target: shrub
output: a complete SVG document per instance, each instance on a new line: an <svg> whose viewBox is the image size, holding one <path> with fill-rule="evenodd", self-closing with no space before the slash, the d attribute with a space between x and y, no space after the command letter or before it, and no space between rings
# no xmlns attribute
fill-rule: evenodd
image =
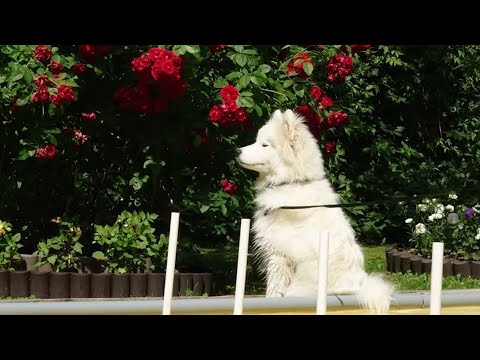
<svg viewBox="0 0 480 360"><path fill-rule="evenodd" d="M35 266L41 266L48 263L52 266L53 271L57 272L66 271L71 271L76 270L80 272L81 268L80 258L82 254L83 245L79 242L82 236L82 229L70 222L63 221L59 218L51 220L52 222L59 225L59 235L38 243L37 250L33 253L41 258Z"/></svg>
<svg viewBox="0 0 480 360"><path fill-rule="evenodd" d="M150 226L159 215L134 211L133 212L123 211L118 217L114 225L95 226L94 242L100 246L101 250L93 252L93 257L99 260L104 260L106 265L106 271L114 273L140 272L146 269L148 257L154 257L156 266L160 267L163 263L166 242L164 237L158 240L154 233L156 229Z"/></svg>
<svg viewBox="0 0 480 360"><path fill-rule="evenodd" d="M427 257L431 257L432 243L437 241L444 243L444 254L452 257L469 260L480 260L480 205L476 205L471 207L457 203L458 196L455 193L449 196L448 203L442 204L438 199L424 199L421 203L417 205L414 212L406 212L412 217L408 217L405 221L410 230L411 237L410 242L418 254Z"/></svg>

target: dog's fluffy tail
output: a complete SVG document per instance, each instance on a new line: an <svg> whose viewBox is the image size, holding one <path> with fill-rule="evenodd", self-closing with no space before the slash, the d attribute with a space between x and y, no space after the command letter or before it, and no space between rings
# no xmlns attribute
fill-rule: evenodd
<svg viewBox="0 0 480 360"><path fill-rule="evenodd" d="M379 274L373 274L369 275L365 274L365 277L361 287L358 291L357 296L362 306L367 309L378 314L384 314L388 312L392 299L392 295L394 291L394 287L389 283Z"/></svg>

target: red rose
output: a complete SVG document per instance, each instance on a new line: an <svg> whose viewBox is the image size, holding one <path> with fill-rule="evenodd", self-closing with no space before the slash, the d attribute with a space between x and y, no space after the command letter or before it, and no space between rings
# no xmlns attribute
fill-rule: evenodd
<svg viewBox="0 0 480 360"><path fill-rule="evenodd" d="M229 45L208 45L209 48L212 53L213 53L219 52L224 49Z"/></svg>
<svg viewBox="0 0 480 360"><path fill-rule="evenodd" d="M96 57L103 56L107 54L111 47L110 45L79 45L80 55L87 61L91 61L95 59Z"/></svg>
<svg viewBox="0 0 480 360"><path fill-rule="evenodd" d="M54 74L60 74L64 69L63 65L57 62L55 62L53 61L49 66L49 70Z"/></svg>
<svg viewBox="0 0 480 360"><path fill-rule="evenodd" d="M303 53L298 56L294 57L294 58L287 66L287 72L286 70L287 75L289 75L294 72L298 75L295 76L298 76L302 78L306 78L308 76L305 72L303 68L303 63L307 62L313 65L313 63L311 58L307 53Z"/></svg>
<svg viewBox="0 0 480 360"><path fill-rule="evenodd" d="M64 103L68 103L74 101L75 97L74 91L73 91L72 87L65 85L60 85L58 89L58 93L57 93L62 99L62 100Z"/></svg>
<svg viewBox="0 0 480 360"><path fill-rule="evenodd" d="M219 105L214 105L211 109L209 113L209 117L212 121L217 122L221 120L223 113Z"/></svg>
<svg viewBox="0 0 480 360"><path fill-rule="evenodd" d="M229 181L225 179L221 181L221 184L222 190L230 194L233 194L237 192L238 191L238 187L236 184L232 183L229 182Z"/></svg>
<svg viewBox="0 0 480 360"><path fill-rule="evenodd" d="M323 96L320 102L320 107L323 108L331 108L329 107L333 106L333 101L330 97L326 96Z"/></svg>
<svg viewBox="0 0 480 360"><path fill-rule="evenodd" d="M73 65L72 66L70 69L71 70L73 74L78 75L82 74L82 73L86 72L87 68L86 65L85 65L81 63L77 63Z"/></svg>
<svg viewBox="0 0 480 360"><path fill-rule="evenodd" d="M332 154L336 149L336 142L334 141L330 141L326 143L325 148L325 152L327 156Z"/></svg>
<svg viewBox="0 0 480 360"><path fill-rule="evenodd" d="M54 145L50 144L49 144L45 146L45 147L37 149L36 152L36 157L43 160L46 160L54 158L57 155L58 151L57 149Z"/></svg>
<svg viewBox="0 0 480 360"><path fill-rule="evenodd" d="M45 102L49 100L50 96L50 94L48 90L45 86L42 86L33 94L32 99L33 102Z"/></svg>
<svg viewBox="0 0 480 360"><path fill-rule="evenodd" d="M357 53L359 52L368 50L371 46L372 45L351 45L352 53Z"/></svg>
<svg viewBox="0 0 480 360"><path fill-rule="evenodd" d="M165 60L161 62L160 67L161 71L165 74L171 76L169 75L173 75L176 71L175 65L174 64L172 60Z"/></svg>
<svg viewBox="0 0 480 360"><path fill-rule="evenodd" d="M132 71L138 73L147 72L151 69L152 61L148 55L143 55L143 56L136 58L132 60Z"/></svg>
<svg viewBox="0 0 480 360"><path fill-rule="evenodd" d="M82 114L81 112L81 120L86 122L95 120L97 116L96 115L94 112L90 112L90 113L83 112Z"/></svg>
<svg viewBox="0 0 480 360"><path fill-rule="evenodd" d="M163 54L164 54L166 50L165 49L155 48L151 48L148 55L152 61L155 61L163 58Z"/></svg>
<svg viewBox="0 0 480 360"><path fill-rule="evenodd" d="M352 72L353 66L353 59L349 56L341 54L338 54L331 57L328 61L325 69L328 75L326 80L333 82L343 82L346 76Z"/></svg>
<svg viewBox="0 0 480 360"><path fill-rule="evenodd" d="M245 109L243 108L239 108L236 112L236 116L237 120L241 123L245 122L247 119L247 113Z"/></svg>
<svg viewBox="0 0 480 360"><path fill-rule="evenodd" d="M322 45L316 45L316 47L319 51L323 51L324 50L324 46Z"/></svg>
<svg viewBox="0 0 480 360"><path fill-rule="evenodd" d="M348 116L347 114L340 112L331 112L328 116L328 120L327 120L329 125L334 127L338 127L343 125L346 123Z"/></svg>
<svg viewBox="0 0 480 360"><path fill-rule="evenodd" d="M34 51L34 55L35 59L43 63L48 63L50 60L52 56L52 54L51 50L50 50L43 45L37 45L37 46Z"/></svg>
<svg viewBox="0 0 480 360"><path fill-rule="evenodd" d="M220 95L222 99L226 102L230 101L234 101L238 99L239 93L236 87L232 85L227 85L220 90Z"/></svg>
<svg viewBox="0 0 480 360"><path fill-rule="evenodd" d="M313 100L318 100L323 96L325 95L325 91L321 90L318 86L312 86L310 90L310 95Z"/></svg>
<svg viewBox="0 0 480 360"><path fill-rule="evenodd" d="M238 108L238 107L235 100L230 100L225 102L225 106L229 112L236 112Z"/></svg>
<svg viewBox="0 0 480 360"><path fill-rule="evenodd" d="M53 95L51 98L52 103L53 103L57 106L58 106L72 102L75 100L75 95L73 90L70 86L64 85L60 85L58 89L57 95Z"/></svg>
<svg viewBox="0 0 480 360"><path fill-rule="evenodd" d="M41 75L33 80L35 84L39 87L45 87L50 85L51 83L47 75Z"/></svg>

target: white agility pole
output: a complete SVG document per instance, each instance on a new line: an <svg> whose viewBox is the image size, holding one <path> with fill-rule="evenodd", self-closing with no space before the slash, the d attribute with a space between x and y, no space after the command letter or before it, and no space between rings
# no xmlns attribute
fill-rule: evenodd
<svg viewBox="0 0 480 360"><path fill-rule="evenodd" d="M328 262L329 240L329 232L320 232L319 241L319 251L318 274L318 283L317 300L316 315L325 315L327 307L327 291L328 269Z"/></svg>
<svg viewBox="0 0 480 360"><path fill-rule="evenodd" d="M440 315L441 307L442 281L443 275L443 258L444 244L441 242L434 242L432 250L431 279L430 298L430 315Z"/></svg>
<svg viewBox="0 0 480 360"><path fill-rule="evenodd" d="M240 237L238 257L237 272L236 281L235 296L234 311L234 315L243 315L243 305L245 288L246 272L247 264L248 248L250 225L250 219L242 219L241 222Z"/></svg>
<svg viewBox="0 0 480 360"><path fill-rule="evenodd" d="M169 240L167 263L166 272L164 292L163 310L162 313L164 315L171 315L171 302L173 294L174 272L175 271L176 253L178 236L179 222L179 216L180 214L176 212L171 212L171 218Z"/></svg>

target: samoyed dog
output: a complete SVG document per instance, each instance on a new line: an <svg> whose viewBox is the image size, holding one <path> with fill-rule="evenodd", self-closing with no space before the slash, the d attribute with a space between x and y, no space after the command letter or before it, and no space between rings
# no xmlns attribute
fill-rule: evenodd
<svg viewBox="0 0 480 360"><path fill-rule="evenodd" d="M353 230L341 208L279 209L284 206L300 206L324 204L338 204L339 198L325 175L322 155L317 142L306 126L302 117L291 110L283 112L276 110L270 119L259 131L254 144L237 149L237 161L243 167L259 173L255 188L257 209L254 216L252 229L254 233L253 245L257 259L267 281L266 297L293 296L317 296L318 269L319 231L329 231L328 283L328 294L357 294L360 303L372 312L385 313L389 308L394 288L379 275L368 275L364 269L364 257Z"/></svg>

